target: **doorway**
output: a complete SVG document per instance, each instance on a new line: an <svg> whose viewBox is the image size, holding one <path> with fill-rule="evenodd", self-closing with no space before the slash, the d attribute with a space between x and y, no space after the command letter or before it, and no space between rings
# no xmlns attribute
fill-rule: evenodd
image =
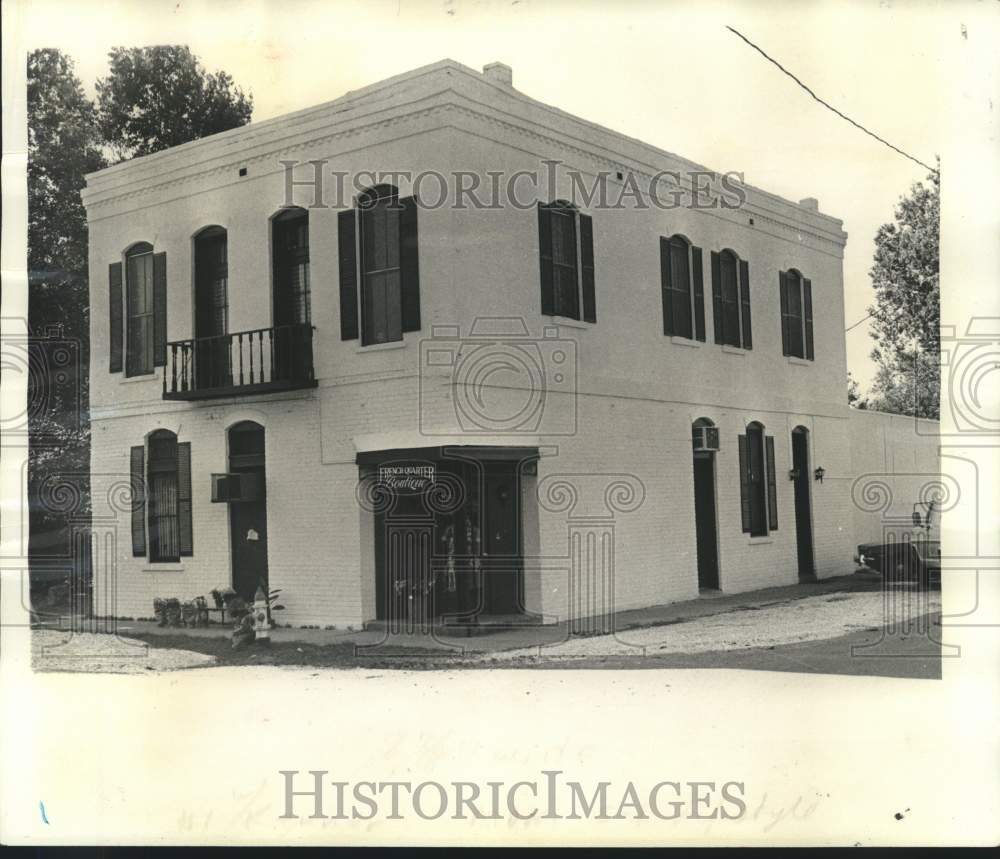
<svg viewBox="0 0 1000 859"><path fill-rule="evenodd" d="M792 462L794 478L794 503L796 519L796 532L798 563L799 580L809 580L815 577L811 515L810 480L808 438L808 430L800 425L792 431Z"/></svg>
<svg viewBox="0 0 1000 859"><path fill-rule="evenodd" d="M268 587L268 574L265 443L264 428L256 423L247 421L234 425L228 432L229 454L229 473L240 476L240 499L229 503L232 575L233 588L243 598L252 601L258 586Z"/></svg>
<svg viewBox="0 0 1000 859"><path fill-rule="evenodd" d="M450 622L475 623L480 616L509 616L523 613L523 576L520 489L520 464L525 457L536 458L538 453L513 449L507 454L473 447L449 448L447 454L441 448L389 451L359 456L359 465L369 467L366 478L375 484L374 537L376 619L387 621L391 630L411 629L422 623L437 623L444 616Z"/></svg>
<svg viewBox="0 0 1000 859"><path fill-rule="evenodd" d="M718 430L708 418L699 418L692 426L695 515L698 582L699 590L719 590L719 582L716 496L715 487L715 452L718 448Z"/></svg>

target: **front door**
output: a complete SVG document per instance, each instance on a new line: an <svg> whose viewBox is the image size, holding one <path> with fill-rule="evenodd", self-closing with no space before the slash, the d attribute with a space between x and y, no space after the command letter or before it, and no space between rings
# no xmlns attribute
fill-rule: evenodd
<svg viewBox="0 0 1000 859"><path fill-rule="evenodd" d="M482 543L483 587L483 606L485 613L495 615L519 614L522 610L522 572L521 543L519 530L520 514L519 494L515 462L489 463L485 472L483 508L484 530Z"/></svg>
<svg viewBox="0 0 1000 859"><path fill-rule="evenodd" d="M393 498L387 510L375 513L376 614L377 619L387 621L391 632L411 631L422 624L429 622L438 612L438 597L432 561L433 555L434 519L427 509L426 498L422 491L392 490Z"/></svg>
<svg viewBox="0 0 1000 859"><path fill-rule="evenodd" d="M797 428L792 435L793 469L796 475L794 482L794 502L795 508L798 563L799 579L811 579L815 573L813 559L813 546L811 518L810 480L808 446L808 432L802 428Z"/></svg>
<svg viewBox="0 0 1000 859"><path fill-rule="evenodd" d="M233 501L229 505L233 589L244 599L252 600L259 585L267 588L268 578L267 539L267 515L264 447L264 428L254 423L247 422L234 426L229 433L229 472L240 475L243 495L247 500Z"/></svg>
<svg viewBox="0 0 1000 859"><path fill-rule="evenodd" d="M694 454L694 481L698 583L701 590L719 589L718 557L717 546L714 462L711 453L698 452Z"/></svg>

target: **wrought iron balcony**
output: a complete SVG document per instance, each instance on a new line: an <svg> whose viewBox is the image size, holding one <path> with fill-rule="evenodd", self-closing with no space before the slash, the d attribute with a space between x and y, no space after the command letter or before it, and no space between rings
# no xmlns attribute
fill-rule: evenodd
<svg viewBox="0 0 1000 859"><path fill-rule="evenodd" d="M167 344L167 360L163 380L163 398L171 400L190 400L229 397L315 387L312 344L314 327L305 323L171 342Z"/></svg>

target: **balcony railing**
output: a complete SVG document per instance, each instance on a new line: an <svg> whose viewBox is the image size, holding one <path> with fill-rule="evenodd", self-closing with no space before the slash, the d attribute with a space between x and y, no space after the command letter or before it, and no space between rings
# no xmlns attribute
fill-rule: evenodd
<svg viewBox="0 0 1000 859"><path fill-rule="evenodd" d="M312 346L313 326L304 323L167 343L167 364L164 369L163 398L184 400L203 399L315 387Z"/></svg>

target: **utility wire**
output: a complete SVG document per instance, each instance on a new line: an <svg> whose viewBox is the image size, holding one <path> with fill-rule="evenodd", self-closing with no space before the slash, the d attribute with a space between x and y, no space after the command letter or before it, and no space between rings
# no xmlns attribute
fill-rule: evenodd
<svg viewBox="0 0 1000 859"><path fill-rule="evenodd" d="M890 143L843 113L818 96L812 89L763 50L734 28L727 25L727 29L736 35L794 81L815 100L852 125L906 158L936 174L937 170L933 168Z"/></svg>
<svg viewBox="0 0 1000 859"><path fill-rule="evenodd" d="M870 313L863 318L845 329L845 334L849 332L864 322L871 318L872 314Z"/></svg>

